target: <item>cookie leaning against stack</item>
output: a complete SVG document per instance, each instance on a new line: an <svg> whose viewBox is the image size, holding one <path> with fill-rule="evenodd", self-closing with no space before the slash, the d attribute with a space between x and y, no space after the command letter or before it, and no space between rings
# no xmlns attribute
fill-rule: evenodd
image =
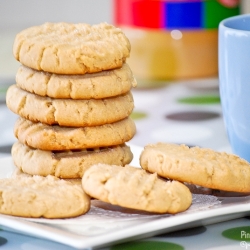
<svg viewBox="0 0 250 250"><path fill-rule="evenodd" d="M189 146L164 143L158 143L156 144L150 144L145 146L140 156L140 164L143 169L150 172L155 173L162 177L171 179L208 188L227 191L249 193L250 191L250 164L245 160L235 155L222 152L217 152L213 150L205 148L193 147L189 148Z"/></svg>
<svg viewBox="0 0 250 250"><path fill-rule="evenodd" d="M0 180L1 202L0 213L5 214L24 217L39 218L39 217L52 218L62 218L75 217L84 214L90 210L90 198L82 189L81 185L60 179L53 176L49 176L45 177L41 176L23 176L21 175L10 178Z"/></svg>
<svg viewBox="0 0 250 250"><path fill-rule="evenodd" d="M15 125L14 132L18 140L12 147L12 155L15 165L24 172L28 174L45 176L52 175L61 178L81 178L84 172L90 165L100 163L123 165L127 164L132 160L133 156L129 148L125 143L134 137L136 131L135 124L129 117L134 107L133 97L130 89L136 86L136 82L126 60L130 53L130 43L122 31L114 26L103 23L96 25L60 23L46 23L40 26L31 27L17 34L14 42L13 51L15 58L22 64L18 70L16 77L16 84L11 86L7 91L6 102L9 109L20 116Z"/></svg>
<svg viewBox="0 0 250 250"><path fill-rule="evenodd" d="M150 212L161 213L171 213L173 214L184 211L189 208L192 202L192 195L188 188L183 184L177 181L170 181L159 178L156 173L152 174L142 169L133 167L128 165L124 166L125 167L103 164L98 164L92 166L86 170L82 179L83 190L90 196L100 200L114 205L118 205L127 208L137 209Z"/></svg>

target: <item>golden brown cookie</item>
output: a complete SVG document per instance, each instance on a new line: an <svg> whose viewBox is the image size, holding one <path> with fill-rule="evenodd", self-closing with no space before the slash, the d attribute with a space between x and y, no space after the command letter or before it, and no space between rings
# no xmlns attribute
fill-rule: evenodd
<svg viewBox="0 0 250 250"><path fill-rule="evenodd" d="M158 144L147 145L142 152L140 158L140 163L142 168L149 172L156 173L160 176L209 188L227 191L242 192L250 192L250 164L244 160L235 155L222 152L217 152L210 149L195 147L190 148L184 145L157 143Z"/></svg>
<svg viewBox="0 0 250 250"><path fill-rule="evenodd" d="M34 176L30 177L24 176L18 176L0 180L0 190L1 194L0 203L0 213L16 216L37 218L41 217L50 218L65 218L74 217L87 213L90 207L90 197L83 191L81 186L57 178L52 176L43 177L41 176Z"/></svg>
<svg viewBox="0 0 250 250"><path fill-rule="evenodd" d="M133 97L131 92L115 97L96 100L97 99L83 100L61 99L55 99L48 97L43 97L30 93L19 88L15 85L9 86L6 96L6 104L10 110L24 118L37 122L45 123L50 125L54 124L58 124L62 126L70 126L74 127L81 126L96 126L115 122L124 119L130 115L134 107Z"/></svg>
<svg viewBox="0 0 250 250"><path fill-rule="evenodd" d="M126 142L133 138L136 132L135 122L130 118L126 118L123 120L110 124L106 124L98 126L88 127L63 127L56 125L52 126L41 123L34 123L30 121L23 118L18 118L15 124L14 129L14 133L17 139L21 142L31 147L40 149L45 150L53 150L80 149L98 147L102 147L114 145L118 145Z"/></svg>
<svg viewBox="0 0 250 250"><path fill-rule="evenodd" d="M124 144L116 146L93 148L78 150L70 151L72 150L58 151L47 151L31 148L19 142L14 142L12 149L12 157L15 165L21 170L25 173L32 175L39 175L43 176L52 175L57 177L66 179L73 178L81 178L88 167L94 164L101 163L112 164L125 165L131 162L133 158L133 155L130 149L130 147Z"/></svg>
<svg viewBox="0 0 250 250"><path fill-rule="evenodd" d="M24 65L37 70L42 70L48 72L60 74L80 74L91 73L121 67L122 65L130 54L130 45L129 41L122 31L122 30L106 23L91 25L83 23L75 24L61 22L63 23L46 23L42 25L28 28L17 34L14 43L13 50L14 57Z"/></svg>
<svg viewBox="0 0 250 250"><path fill-rule="evenodd" d="M29 177L32 177L33 175L25 173L20 169L17 166L12 173L11 176L11 178ZM63 179L64 180L72 183L73 184L77 185L81 187L82 185L82 178L70 178L68 179ZM61 179L63 178L59 178Z"/></svg>
<svg viewBox="0 0 250 250"><path fill-rule="evenodd" d="M188 188L183 184L177 181L170 181L164 180L158 177L157 174L151 174L142 169L132 167L128 165L124 167L120 166L101 164L97 164L86 170L82 179L82 184L84 191L92 197L102 201L128 208L129 208L159 213L177 213L188 209L192 202L192 195Z"/></svg>
<svg viewBox="0 0 250 250"><path fill-rule="evenodd" d="M84 99L99 99L121 95L129 92L131 88L136 86L136 81L129 67L125 62L122 67L117 69L104 71L96 73L81 75L66 75L52 74L47 72L39 71L21 65L18 70L16 76L16 83L18 87L29 92L42 96L48 96L53 98Z"/></svg>

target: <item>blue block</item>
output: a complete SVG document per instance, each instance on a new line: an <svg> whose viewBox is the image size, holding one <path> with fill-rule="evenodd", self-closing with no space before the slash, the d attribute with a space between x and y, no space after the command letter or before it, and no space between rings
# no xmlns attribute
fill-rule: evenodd
<svg viewBox="0 0 250 250"><path fill-rule="evenodd" d="M196 1L194 2L181 2L177 3L171 2L166 2L164 5L164 11L165 15L164 20L165 28L170 29L201 29L202 27L202 2L198 2Z"/></svg>

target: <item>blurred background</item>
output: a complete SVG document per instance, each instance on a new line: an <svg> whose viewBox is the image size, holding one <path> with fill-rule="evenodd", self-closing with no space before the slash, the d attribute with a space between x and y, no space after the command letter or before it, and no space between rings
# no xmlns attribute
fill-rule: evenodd
<svg viewBox="0 0 250 250"><path fill-rule="evenodd" d="M19 64L14 59L12 55L12 46L16 33L30 26L37 25L47 22L84 22L92 24L103 22L111 23L123 27L125 31L131 40L133 47L132 56L130 64L138 78L145 84L146 80L171 80L180 78L200 77L210 75L216 75L217 71L213 68L206 67L213 59L213 53L207 53L208 62L200 69L201 73L197 75L189 68L190 60L184 59L193 51L185 50L191 43L196 42L196 46L202 45L205 40L209 40L200 50L207 50L208 42L212 43L215 49L215 36L212 31L206 38L198 32L190 34L193 39L187 38L190 33L183 37L182 45L179 44L175 45L169 43L168 27L165 33L158 32L160 26L154 26L155 18L160 15L151 5L145 7L145 3L178 2L193 2L193 6L197 6L196 2L203 2L203 0L175 1L159 1L107 0L73 0L69 1L65 0L45 0L41 1L25 0L12 0L10 1L0 1L0 83L7 84L14 81L15 72ZM217 16L221 14L221 18L239 13L246 13L250 11L250 0L241 0L238 6L230 4L238 1L236 0L219 0L224 6L229 6L225 13L222 8L214 10ZM174 32L171 36L178 40L182 34L178 32L178 22L172 22L172 31L175 24ZM188 20L192 20L197 13L197 9L194 8L192 13L188 14ZM179 49L181 55L168 54L168 49L173 50ZM167 59L163 59L159 60L157 56L160 52L167 55ZM178 69L173 68L173 62L177 60L180 62ZM153 28L153 32L140 33L145 28ZM151 63L154 56L154 65L150 65L146 63L149 56ZM163 49L162 41L168 44L168 48ZM174 8L175 17L178 17L178 8ZM169 69L167 72L161 65L166 65ZM205 0L204 2L218 2L216 0ZM133 11L136 18L131 17ZM170 17L170 7L167 13ZM161 49L154 51L157 46ZM190 28L187 23L185 29ZM201 65L198 59L197 66ZM168 24L164 26L171 25L168 19ZM179 17L184 15L180 12ZM214 16L218 22L218 17ZM197 31L197 27L193 28ZM140 46L144 43L144 47ZM140 67L136 66L140 63ZM143 3L140 7L140 2Z"/></svg>
<svg viewBox="0 0 250 250"><path fill-rule="evenodd" d="M228 144L222 120L218 94L217 31L219 21L226 17L243 13L250 13L250 0L93 0L45 0L41 1L27 0L13 0L5 1L1 0L0 5L0 154L9 153L15 139L13 133L13 125L16 119L15 115L6 108L5 101L6 90L10 85L15 83L15 75L19 65L12 55L12 48L15 37L18 32L31 26L38 25L48 22L69 22L76 23L83 22L91 24L106 22L113 24L122 28L131 41L132 47L131 56L128 61L138 82L138 87L134 93L135 104L136 108L133 117L136 121L138 132L131 143L142 146L149 142L162 140L193 145L207 146L219 150ZM163 89L153 88L162 84L169 87ZM175 81L180 81L181 85L173 84ZM221 138L215 143L214 138Z"/></svg>
<svg viewBox="0 0 250 250"><path fill-rule="evenodd" d="M22 1L16 0L12 0L10 1L0 1L0 83L6 83L11 81L13 83L15 74L19 64L14 60L12 53L12 46L16 33L28 27L42 24L45 22L71 22L75 23L84 22L92 24L107 21L105 22L113 23L113 13L112 0L70 0L72 1L64 0L52 0L54 1L46 0L41 1L23 0Z"/></svg>

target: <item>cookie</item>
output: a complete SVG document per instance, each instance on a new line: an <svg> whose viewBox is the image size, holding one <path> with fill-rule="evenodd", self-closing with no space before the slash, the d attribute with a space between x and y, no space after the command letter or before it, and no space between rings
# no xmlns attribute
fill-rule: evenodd
<svg viewBox="0 0 250 250"><path fill-rule="evenodd" d="M30 177L34 176L23 172L21 169L17 168L15 168L11 175L11 178L29 177ZM71 178L69 179L63 179L64 180L72 183L73 184L77 185L81 187L82 183L81 185L82 181L82 178ZM61 179L63 178L59 178Z"/></svg>
<svg viewBox="0 0 250 250"><path fill-rule="evenodd" d="M21 65L18 70L16 76L16 83L18 87L29 92L42 96L46 96L54 98L75 99L99 99L121 95L127 93L131 88L136 86L136 81L129 66L125 63L120 69L108 70L96 73L81 75L64 75L52 74L47 72L39 71Z"/></svg>
<svg viewBox="0 0 250 250"><path fill-rule="evenodd" d="M91 25L83 23L76 24L60 22L62 23L46 23L42 25L28 28L17 34L14 41L13 50L14 57L24 65L31 68L48 72L60 74L81 74L99 72L105 70L121 67L129 56L131 47L128 39L122 31L122 30L106 23Z"/></svg>
<svg viewBox="0 0 250 250"><path fill-rule="evenodd" d="M90 208L90 198L83 190L81 186L50 176L45 177L39 176L27 177L23 176L13 178L3 179L0 180L0 193L1 191L0 213L16 216L37 218L41 217L50 218L64 218L75 217L86 213Z"/></svg>
<svg viewBox="0 0 250 250"><path fill-rule="evenodd" d="M85 192L92 197L105 202L124 207L158 213L172 213L174 214L188 209L192 202L192 195L188 188L183 184L177 181L170 181L164 180L158 177L157 174L151 174L142 169L132 167L128 165L124 167L120 166L103 164L97 164L87 169L84 174L82 180L82 185Z"/></svg>
<svg viewBox="0 0 250 250"><path fill-rule="evenodd" d="M19 141L31 147L32 147L44 150L53 150L80 149L98 147L102 147L122 144L132 139L136 132L135 122L130 118L126 118L123 120L110 124L106 124L98 126L88 127L63 127L56 125L52 126L41 123L35 123L31 121L27 120L23 118L18 118L15 124L14 129L14 134Z"/></svg>
<svg viewBox="0 0 250 250"><path fill-rule="evenodd" d="M6 103L9 109L13 112L24 118L37 122L45 123L50 125L57 124L64 126L70 126L74 127L81 126L96 126L115 122L124 119L130 115L134 107L133 97L131 92L115 97L96 100L97 99L83 100L61 99L55 99L48 97L43 97L30 93L19 88L14 84L8 88L6 96Z"/></svg>
<svg viewBox="0 0 250 250"><path fill-rule="evenodd" d="M158 143L158 144L147 145L142 152L140 158L140 166L147 171L156 173L163 177L189 183L208 188L217 189L226 191L243 192L250 192L250 164L244 160L235 155L222 152L217 152L210 149L195 147L189 148L188 146L171 144Z"/></svg>
<svg viewBox="0 0 250 250"><path fill-rule="evenodd" d="M102 147L93 149L93 148L82 150L70 151L72 150L58 151L47 151L31 148L19 142L15 142L12 147L12 152L11 152L14 163L17 167L25 173L32 175L39 175L43 176L52 175L57 177L66 179L71 178L81 178L86 170L88 168L92 165L99 163L125 165L131 162L133 157L130 147L124 144L116 146Z"/></svg>

